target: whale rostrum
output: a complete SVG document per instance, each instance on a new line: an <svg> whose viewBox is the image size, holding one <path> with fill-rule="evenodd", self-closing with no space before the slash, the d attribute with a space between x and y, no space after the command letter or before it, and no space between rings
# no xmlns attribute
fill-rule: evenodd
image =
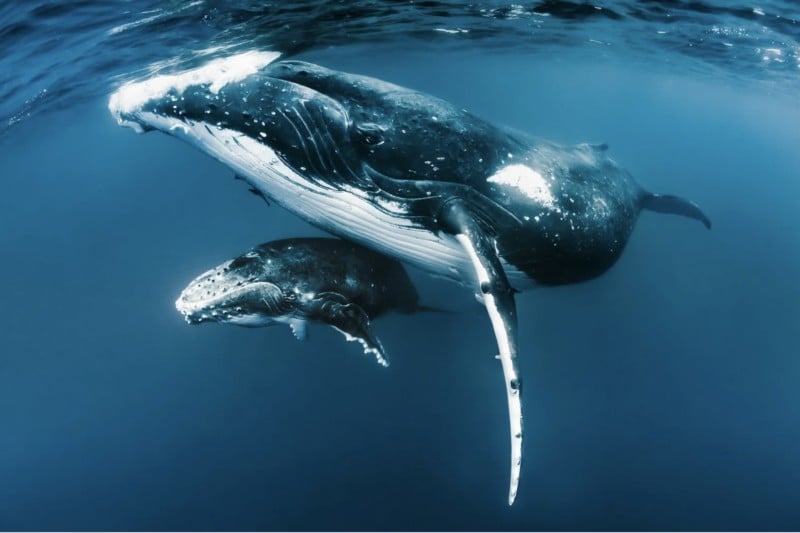
<svg viewBox="0 0 800 533"><path fill-rule="evenodd" d="M278 61L274 53L250 52L219 59L197 69L125 84L110 97L109 108L120 123L140 131L159 130L183 139L222 162L263 195L325 231L469 287L485 305L495 335L508 403L511 452L508 503L513 504L517 494L522 458L521 378L517 366L517 317L514 294L532 287L582 282L597 277L609 269L621 255L642 209L682 215L710 226L710 221L695 204L675 196L652 194L638 185L630 174L608 156L608 146L583 144L564 146L492 124L444 100L371 77L341 72L302 61Z"/></svg>

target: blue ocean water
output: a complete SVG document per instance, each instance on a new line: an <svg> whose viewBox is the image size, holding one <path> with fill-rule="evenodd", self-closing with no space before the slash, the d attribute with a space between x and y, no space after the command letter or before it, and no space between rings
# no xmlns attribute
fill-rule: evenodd
<svg viewBox="0 0 800 533"><path fill-rule="evenodd" d="M789 0L747 4L716 1L564 2L224 2L8 2L0 6L0 166L5 187L0 197L0 272L4 295L0 313L0 529L508 530L513 529L797 530L800 526L800 233L797 226L800 164L800 10ZM227 54L252 48L275 51L340 69L367 74L443 97L481 116L560 142L608 142L611 155L651 190L687 196L701 205L715 223L710 233L692 221L644 212L620 261L603 277L585 284L536 290L518 295L526 438L520 493L514 507L507 507L507 416L494 340L484 311L464 289L411 271L424 302L458 312L380 318L374 325L393 361L386 370L328 328L313 328L308 342L297 342L287 328L252 330L223 326L188 327L174 308L174 299L192 277L262 241L322 233L276 206L266 208L221 163L162 133L139 135L118 127L106 109L108 94L128 79L186 68Z"/></svg>

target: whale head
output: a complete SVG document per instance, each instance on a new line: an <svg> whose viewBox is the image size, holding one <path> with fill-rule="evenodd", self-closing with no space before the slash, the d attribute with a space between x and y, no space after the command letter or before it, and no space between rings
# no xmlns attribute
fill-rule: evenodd
<svg viewBox="0 0 800 533"><path fill-rule="evenodd" d="M455 118L467 114L440 100L377 79L350 74L299 61L277 61L276 53L248 52L214 60L199 68L170 75L161 75L123 85L109 99L108 107L119 123L139 131L158 130L184 140L222 162L266 197L324 230L411 263L440 276L460 281L471 276L467 260L454 239L446 238L426 227L438 196L428 185L443 176L446 183L465 179L456 161L466 153L474 160L491 159L473 151L478 148L457 134L465 126Z"/></svg>
<svg viewBox="0 0 800 533"><path fill-rule="evenodd" d="M263 182L287 180L303 186L315 185L324 188L336 188L341 184L358 182L361 174L350 138L351 120L340 100L280 76L284 69L271 65L278 54L251 52L214 60L200 68L173 75L158 76L122 86L109 98L109 108L119 123L140 132L158 130L186 140L219 159L255 185L266 189L281 185L272 183L265 187Z"/></svg>
<svg viewBox="0 0 800 533"><path fill-rule="evenodd" d="M269 268L258 249L253 249L245 254L225 262L195 278L181 293L175 304L177 309L189 324L198 324L212 322L228 323L245 326L255 327L267 325L275 318L285 314L287 301L282 294L276 293L275 287L270 281Z"/></svg>
<svg viewBox="0 0 800 533"><path fill-rule="evenodd" d="M275 61L277 53L249 52L215 60L200 68L173 75L160 76L123 85L110 98L108 107L119 123L141 131L158 130L186 139L235 169L258 186L264 176L337 190L353 187L363 190L374 188L375 175L401 180L430 180L461 181L478 166L491 164L496 153L508 151L497 145L497 133L486 123L444 101L375 78L345 73L302 61Z"/></svg>

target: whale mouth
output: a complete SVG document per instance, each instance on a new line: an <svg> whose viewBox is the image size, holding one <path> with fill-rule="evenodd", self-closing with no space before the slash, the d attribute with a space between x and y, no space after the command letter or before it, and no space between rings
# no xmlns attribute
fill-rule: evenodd
<svg viewBox="0 0 800 533"><path fill-rule="evenodd" d="M177 299L175 305L188 324L198 324L206 322L226 322L234 320L239 316L248 312L243 303L252 283L249 279L238 275L230 270L231 260L202 274L190 282Z"/></svg>
<svg viewBox="0 0 800 533"><path fill-rule="evenodd" d="M241 281L234 282L236 286L219 290L208 288L201 282L195 280L183 291L175 303L176 309L183 317L186 322L193 325L211 322L225 322L236 323L260 314L254 309L249 297L257 287L258 283L249 284Z"/></svg>

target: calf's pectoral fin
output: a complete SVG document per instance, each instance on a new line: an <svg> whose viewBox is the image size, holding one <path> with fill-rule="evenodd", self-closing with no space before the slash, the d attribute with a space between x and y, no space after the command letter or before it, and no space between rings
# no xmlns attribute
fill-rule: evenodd
<svg viewBox="0 0 800 533"><path fill-rule="evenodd" d="M305 341L307 338L307 320L300 318L293 318L289 320L289 325L296 339L300 341Z"/></svg>
<svg viewBox="0 0 800 533"><path fill-rule="evenodd" d="M341 294L330 292L319 293L311 302L305 305L305 312L309 317L330 325L342 333L348 341L356 341L361 344L365 354L375 356L378 363L385 367L389 365L385 350L377 337L373 333L369 317L365 311L358 305L350 302Z"/></svg>
<svg viewBox="0 0 800 533"><path fill-rule="evenodd" d="M509 283L496 250L494 238L487 234L464 200L454 199L449 201L442 207L439 219L442 231L454 235L469 256L476 275L483 301L490 318L499 350L498 360L501 360L508 402L511 452L509 495L509 505L513 504L517 493L521 467L522 447L522 415L520 395L521 385L516 363L516 337L517 321L514 292Z"/></svg>

